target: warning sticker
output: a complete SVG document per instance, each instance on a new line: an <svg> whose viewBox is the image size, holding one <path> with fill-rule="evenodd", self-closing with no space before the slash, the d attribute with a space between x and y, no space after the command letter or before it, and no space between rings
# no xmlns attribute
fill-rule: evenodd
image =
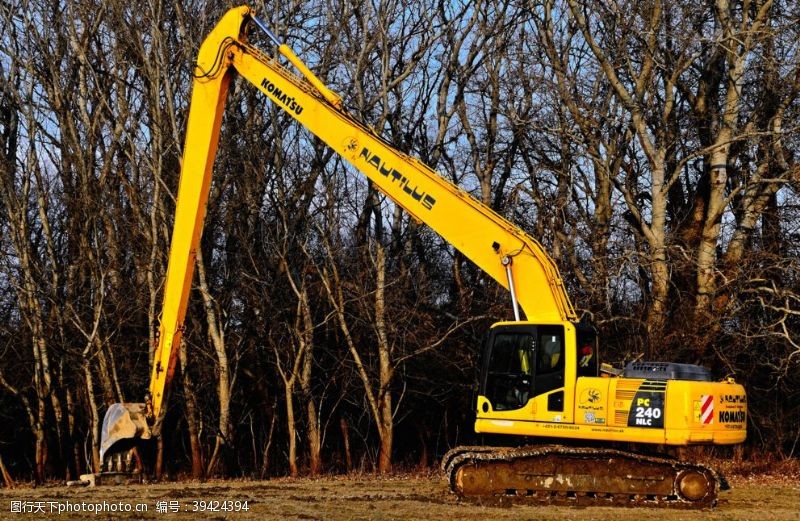
<svg viewBox="0 0 800 521"><path fill-rule="evenodd" d="M699 415L698 419L701 423L705 424L709 424L713 423L714 409L714 404L713 395L702 395L699 404Z"/></svg>

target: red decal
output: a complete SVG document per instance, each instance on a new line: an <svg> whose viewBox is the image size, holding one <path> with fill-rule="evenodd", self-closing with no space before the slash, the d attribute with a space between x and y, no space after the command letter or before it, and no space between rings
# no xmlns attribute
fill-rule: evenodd
<svg viewBox="0 0 800 521"><path fill-rule="evenodd" d="M702 395L701 398L701 414L700 419L703 424L711 424L713 421L713 414L714 408L712 395Z"/></svg>

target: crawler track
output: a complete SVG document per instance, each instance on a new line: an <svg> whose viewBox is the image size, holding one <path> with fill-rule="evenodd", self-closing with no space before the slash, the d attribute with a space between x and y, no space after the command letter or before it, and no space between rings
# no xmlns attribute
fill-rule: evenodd
<svg viewBox="0 0 800 521"><path fill-rule="evenodd" d="M728 488L724 478L709 467L662 457L647 456L613 449L579 448L554 445L515 448L479 447L457 447L446 454L442 461L442 468L452 491L460 497L470 500L548 504L631 506L658 506L684 508L712 508L716 503L719 490Z"/></svg>

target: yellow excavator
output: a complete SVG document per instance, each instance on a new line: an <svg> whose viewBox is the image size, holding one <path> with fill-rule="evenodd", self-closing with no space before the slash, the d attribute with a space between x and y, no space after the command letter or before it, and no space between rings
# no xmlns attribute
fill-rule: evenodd
<svg viewBox="0 0 800 521"><path fill-rule="evenodd" d="M628 450L633 443L638 447L676 447L738 444L746 438L747 406L744 388L730 379L715 383L706 369L694 365L658 362L635 362L620 370L598 363L598 340L594 328L579 322L555 264L535 239L412 157L398 151L344 108L341 98L331 90L245 6L229 10L202 43L196 65L160 325L149 390L144 403L112 405L103 422L101 448L104 457L119 441L159 436L180 343L228 87L236 72L370 179L374 185L417 220L422 221L509 291L514 319L492 325L483 349L475 423L476 433L506 436L507 446L457 447L443 457L442 468L453 492L467 498L500 498L547 503L712 506L725 479L711 468L662 456L645 455ZM269 56L248 43L248 31L258 27L275 45L278 51ZM536 438L544 443L516 446ZM286 60L296 69L291 71L279 61Z"/></svg>

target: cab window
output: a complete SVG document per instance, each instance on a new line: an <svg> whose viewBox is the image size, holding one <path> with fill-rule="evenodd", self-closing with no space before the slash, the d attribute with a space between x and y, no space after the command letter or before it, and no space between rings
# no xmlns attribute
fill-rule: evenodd
<svg viewBox="0 0 800 521"><path fill-rule="evenodd" d="M539 355L539 364L537 374L547 374L557 371L563 367L564 363L564 355L563 336L549 333L543 333L541 336Z"/></svg>
<svg viewBox="0 0 800 521"><path fill-rule="evenodd" d="M495 410L509 410L518 409L526 404L530 396L534 338L532 334L519 332L507 333L503 332L495 334L491 351L486 380L487 397Z"/></svg>
<svg viewBox="0 0 800 521"><path fill-rule="evenodd" d="M534 395L538 396L564 387L565 367L565 353L564 328L560 326L538 326L537 332L536 361L537 365L534 377Z"/></svg>

